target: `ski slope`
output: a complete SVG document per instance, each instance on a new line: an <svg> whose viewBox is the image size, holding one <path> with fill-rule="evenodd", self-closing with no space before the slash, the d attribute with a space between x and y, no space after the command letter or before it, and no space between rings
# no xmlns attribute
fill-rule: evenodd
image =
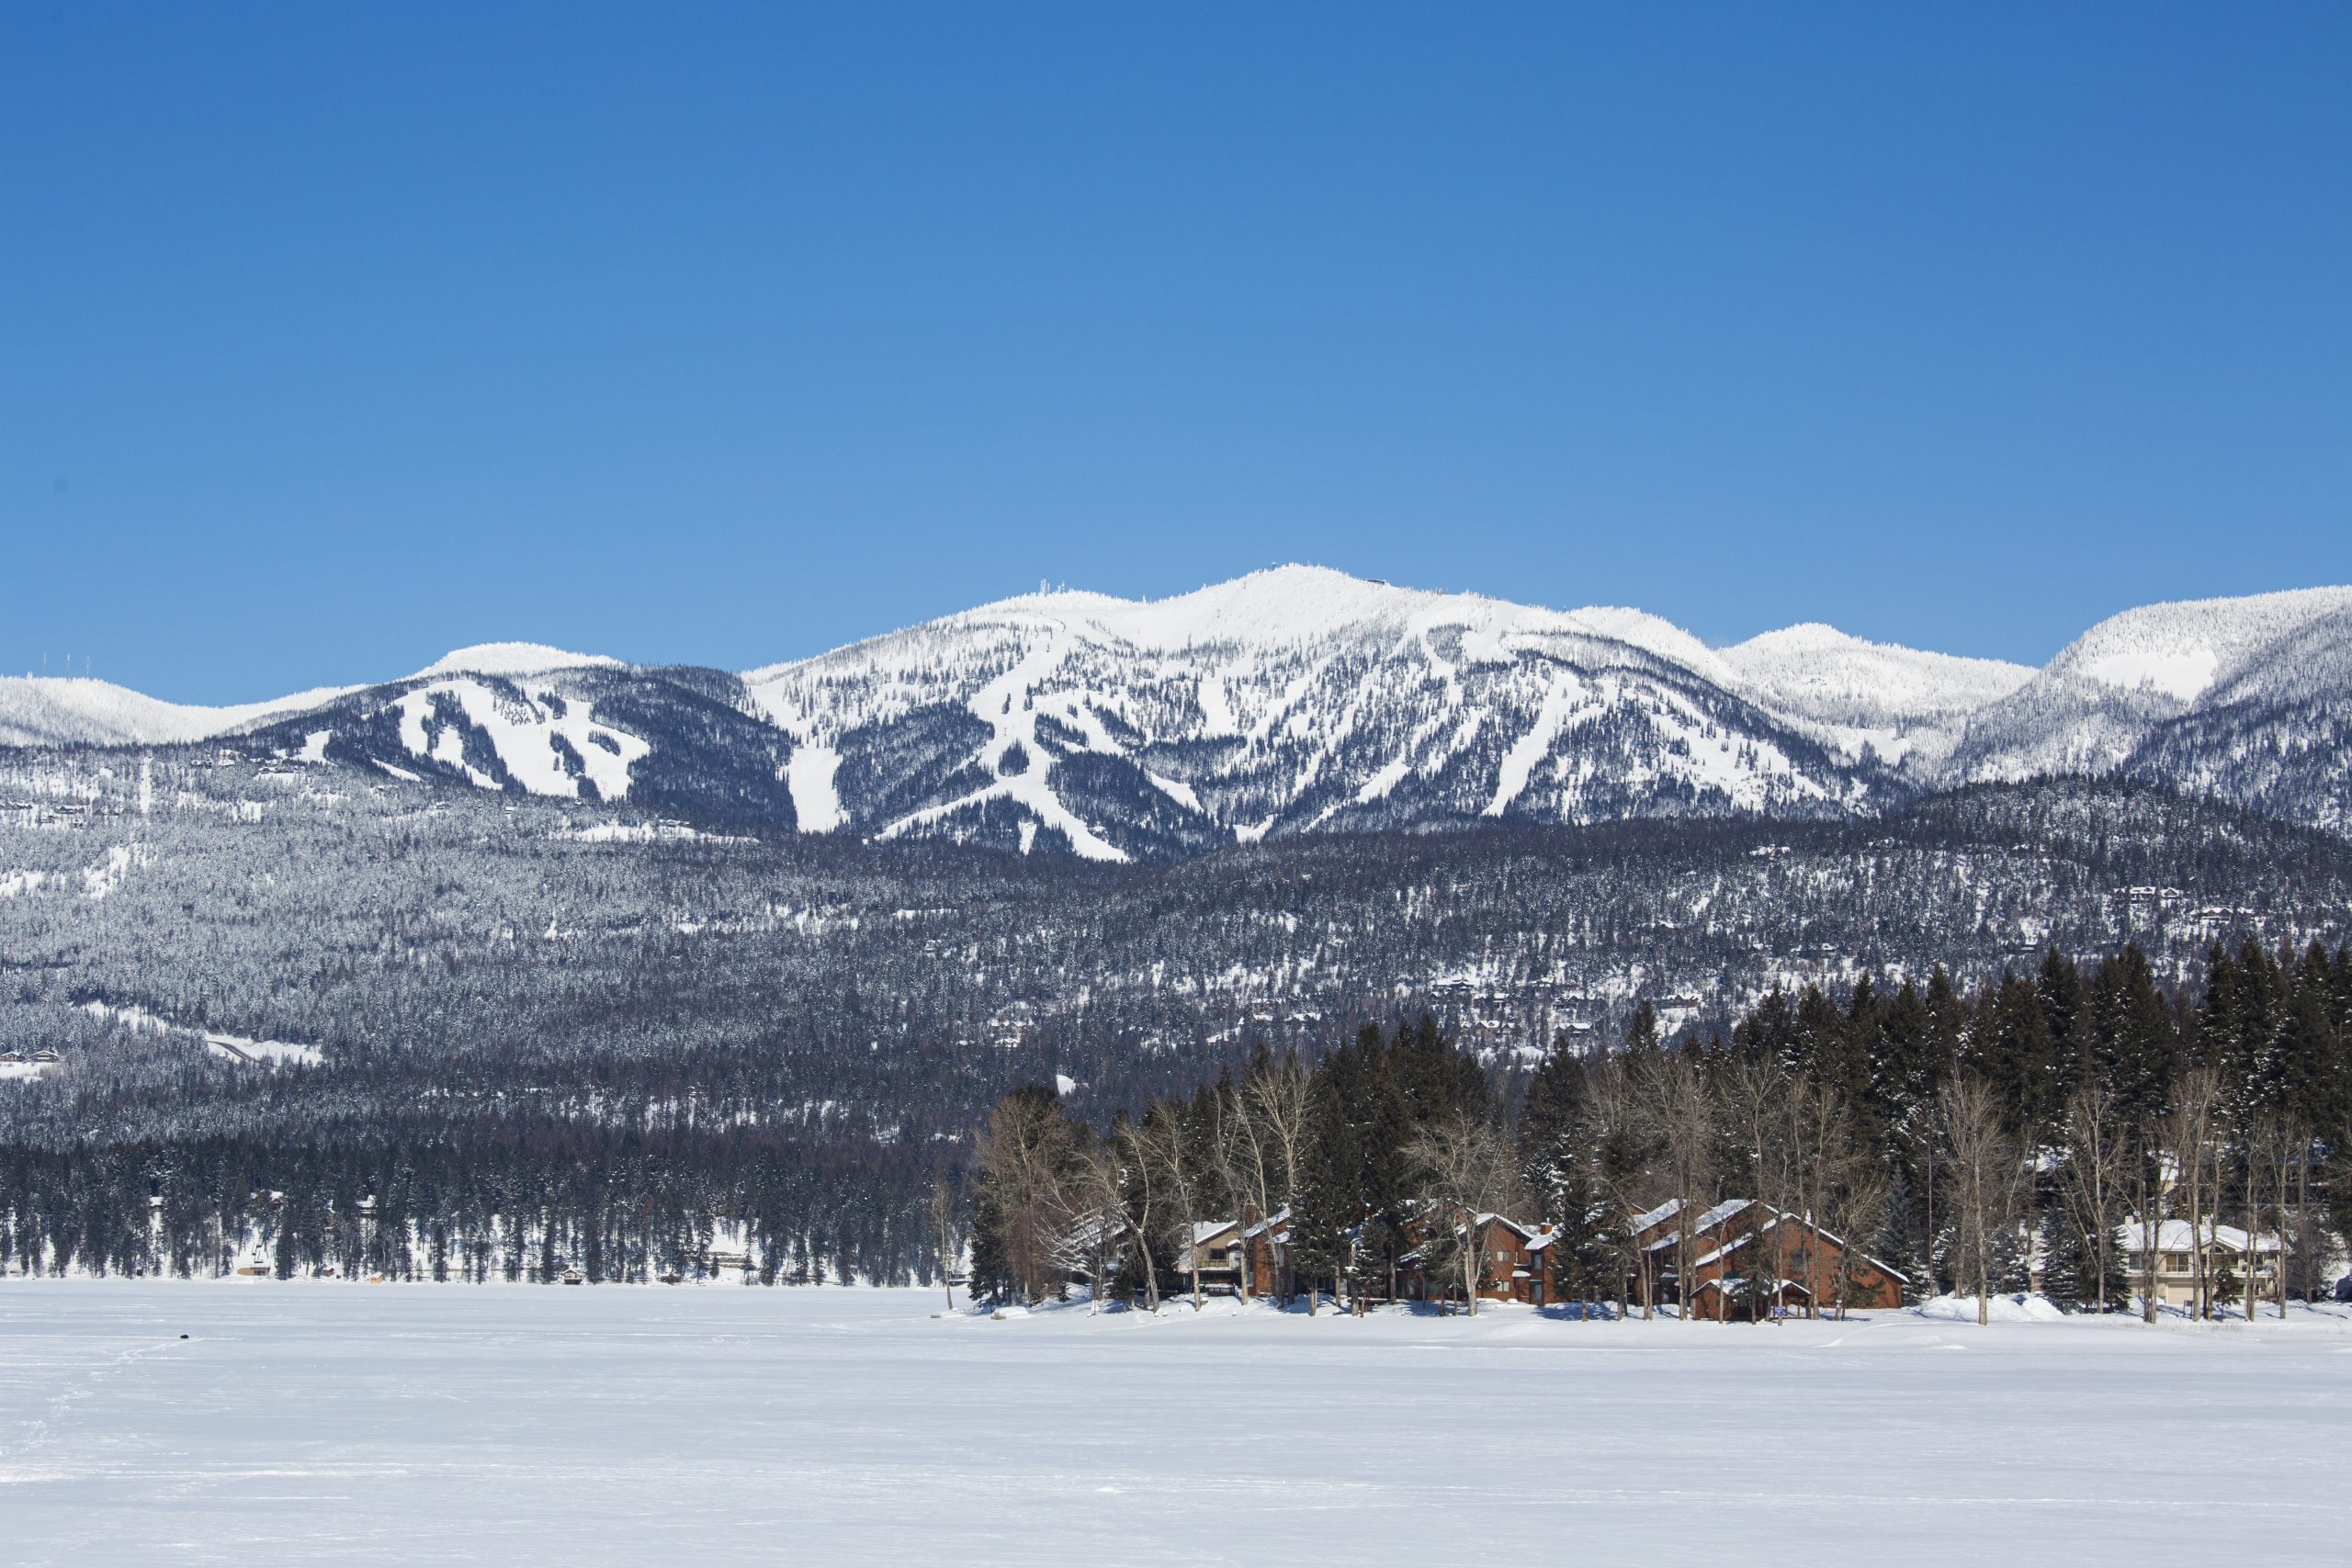
<svg viewBox="0 0 2352 1568"><path fill-rule="evenodd" d="M1518 1308L1467 1320L1280 1316L1272 1312L936 1319L938 1293L829 1289L460 1287L6 1280L0 1290L0 1556L14 1564L168 1562L886 1564L1642 1562L1721 1556L1766 1561L2065 1562L2340 1562L2352 1516L2341 1478L2352 1323L2323 1312L2251 1329L2073 1320L1978 1327L1906 1315L1772 1327L1559 1322Z"/></svg>

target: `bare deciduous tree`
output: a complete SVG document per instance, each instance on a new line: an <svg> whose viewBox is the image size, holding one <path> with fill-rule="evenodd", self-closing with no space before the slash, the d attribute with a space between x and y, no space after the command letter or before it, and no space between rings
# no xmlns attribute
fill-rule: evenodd
<svg viewBox="0 0 2352 1568"><path fill-rule="evenodd" d="M1000 1100L976 1141L976 1161L986 1190L986 1201L993 1209L1007 1271L1032 1305L1044 1299L1069 1212L1063 1183L1073 1144L1073 1128L1049 1092L1015 1092Z"/></svg>
<svg viewBox="0 0 2352 1568"><path fill-rule="evenodd" d="M2020 1181L2020 1159L2002 1123L1997 1095L1979 1076L1966 1072L1948 1081L1939 1094L1939 1110L1950 1175L1950 1205L1954 1230L1955 1285L1973 1284L1977 1296L1979 1325L1988 1324L1990 1286L1998 1247L2014 1217Z"/></svg>
<svg viewBox="0 0 2352 1568"><path fill-rule="evenodd" d="M1687 1322L1690 1255L1698 1222L1712 1201L1714 1190L1718 1124L1717 1104L1697 1060L1679 1050L1643 1053L1643 1099L1678 1208L1675 1215L1678 1315Z"/></svg>
<svg viewBox="0 0 2352 1568"><path fill-rule="evenodd" d="M1088 1135L1076 1141L1057 1192L1061 1207L1056 1230L1056 1262L1069 1271L1084 1271L1090 1282L1090 1313L1098 1312L1132 1235L1126 1222L1124 1204L1125 1168L1117 1145Z"/></svg>
<svg viewBox="0 0 2352 1568"><path fill-rule="evenodd" d="M945 1175L934 1179L930 1199L929 1213L948 1309L954 1309L954 1276L957 1260L961 1254L961 1236L954 1190Z"/></svg>
<svg viewBox="0 0 2352 1568"><path fill-rule="evenodd" d="M1842 1242L1835 1250L1832 1292L1838 1320L1843 1322L1866 1235L1885 1219L1890 1180L1883 1153L1857 1133L1852 1117L1841 1113L1838 1136L1824 1147L1825 1183L1821 1213L1827 1226ZM1818 1269L1807 1269L1808 1290ZM1808 1311L1817 1314L1817 1304L1808 1298Z"/></svg>
<svg viewBox="0 0 2352 1568"><path fill-rule="evenodd" d="M1457 1111L1425 1127L1403 1151L1420 1175L1427 1235L1422 1244L1425 1265L1431 1272L1449 1265L1457 1275L1471 1315L1476 1314L1484 1247L1481 1214L1508 1211L1521 1197L1517 1162L1508 1137L1490 1124Z"/></svg>
<svg viewBox="0 0 2352 1568"><path fill-rule="evenodd" d="M1290 1207L1297 1198L1302 1163L1306 1154L1313 1103L1311 1073L1292 1053L1250 1074L1242 1091L1263 1153L1258 1168L1269 1174L1270 1187L1261 1194L1269 1214ZM1275 1288L1285 1299L1295 1293L1287 1247L1269 1235L1280 1276Z"/></svg>
<svg viewBox="0 0 2352 1568"><path fill-rule="evenodd" d="M2068 1213L2085 1247L2094 1279L2094 1300L2097 1310L2105 1313L2120 1213L2125 1164L2115 1097L2105 1083L2094 1076L2070 1099L2064 1125L2067 1156L2064 1170L2064 1192Z"/></svg>
<svg viewBox="0 0 2352 1568"><path fill-rule="evenodd" d="M2209 1206L2213 1193L2208 1172L2213 1172L2217 1121L2222 1088L2218 1075L2211 1066L2199 1066L2184 1075L2177 1089L2172 1110L2165 1122L2164 1142L2188 1232L2192 1290L2191 1316L2202 1320L2211 1307L2211 1281L2209 1276ZM2152 1234L2150 1251L2155 1251Z"/></svg>
<svg viewBox="0 0 2352 1568"><path fill-rule="evenodd" d="M1227 1087L1217 1095L1209 1151L1222 1192L1241 1227L1238 1238L1239 1288L1245 1299L1257 1293L1253 1252L1247 1235L1253 1222L1264 1220L1271 1212L1272 1189L1268 1145L1245 1083L1243 1089Z"/></svg>
<svg viewBox="0 0 2352 1568"><path fill-rule="evenodd" d="M1205 1201L1203 1183L1188 1148L1187 1131L1176 1108L1165 1102L1154 1104L1131 1133L1145 1168L1150 1172L1165 1234L1187 1272L1195 1312L1204 1307L1195 1236Z"/></svg>
<svg viewBox="0 0 2352 1568"><path fill-rule="evenodd" d="M1162 1198L1166 1186L1151 1148L1150 1138L1143 1125L1122 1117L1114 1127L1114 1141L1121 1162L1128 1175L1132 1206L1132 1232L1140 1262L1148 1309L1156 1314L1159 1311L1160 1298L1153 1244L1159 1234L1155 1226L1164 1216L1167 1206Z"/></svg>

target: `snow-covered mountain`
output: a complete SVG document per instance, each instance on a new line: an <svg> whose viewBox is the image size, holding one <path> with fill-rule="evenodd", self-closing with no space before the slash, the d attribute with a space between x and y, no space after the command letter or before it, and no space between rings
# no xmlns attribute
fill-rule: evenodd
<svg viewBox="0 0 2352 1568"><path fill-rule="evenodd" d="M303 762L643 807L694 818L893 840L937 837L1111 860L1171 857L1238 841L1324 830L1416 830L1498 818L1549 822L1690 816L1833 817L1869 811L1941 785L2060 772L2124 773L2342 831L2352 815L2343 739L2352 730L2352 589L2135 609L2096 626L2041 671L1867 642L1819 625L1798 626L1718 650L1657 617L1621 607L1561 611L1396 587L1320 569L1287 566L1157 602L1060 591L1009 599L818 656L736 675L695 668L644 668L523 643L464 649L404 680L233 709L185 709L92 682L0 682L0 745L157 745L216 738Z"/></svg>
<svg viewBox="0 0 2352 1568"><path fill-rule="evenodd" d="M1838 814L1861 803L1870 784L1813 736L1751 701L1724 661L1689 634L1635 610L1557 611L1402 589L1313 568L1270 570L1166 601L1140 603L1071 592L1020 597L744 678L752 701L797 742L792 783L800 818L883 838L940 832L1026 848L1045 840L1106 860L1317 829L1412 828L1506 816L1553 821L1685 814Z"/></svg>
<svg viewBox="0 0 2352 1568"><path fill-rule="evenodd" d="M67 745L148 745L186 743L233 731L278 715L312 708L345 694L343 688L323 688L255 704L218 707L167 703L95 678L0 677L0 748Z"/></svg>
<svg viewBox="0 0 2352 1568"><path fill-rule="evenodd" d="M1969 716L2015 691L2035 675L2030 668L1996 660L1958 657L1865 641L1816 622L1765 634L1722 650L1721 657L1745 691L1773 711L1814 727L1847 755L1860 757L1866 746L1876 758L1917 773L1940 768L1963 731Z"/></svg>
<svg viewBox="0 0 2352 1568"><path fill-rule="evenodd" d="M2214 715L2258 689L2345 692L2346 616L2352 609L2352 588L2322 588L2238 598L2162 604L2124 612L2094 626L2018 689L1973 715L1951 762L1951 772L1970 779L2013 780L2052 773L2145 772L2133 764L2144 748L2165 749L2163 731L2193 714Z"/></svg>

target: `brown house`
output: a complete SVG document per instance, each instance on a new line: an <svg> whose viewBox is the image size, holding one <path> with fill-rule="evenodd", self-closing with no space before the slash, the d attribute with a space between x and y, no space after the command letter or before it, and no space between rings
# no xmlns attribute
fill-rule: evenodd
<svg viewBox="0 0 2352 1568"><path fill-rule="evenodd" d="M1899 1271L1849 1247L1842 1239L1800 1216L1750 1200L1732 1198L1690 1217L1686 1244L1679 1202L1668 1202L1631 1221L1644 1277L1634 1281L1628 1297L1681 1306L1687 1298L1689 1316L1710 1320L1747 1320L1844 1308L1883 1309L1900 1307L1908 1280ZM1687 1258L1688 1280L1679 1278Z"/></svg>
<svg viewBox="0 0 2352 1568"><path fill-rule="evenodd" d="M1281 1290L1288 1259L1292 1230L1291 1210L1286 1206L1270 1217L1244 1226L1240 1233L1241 1245L1247 1249L1249 1269L1245 1283L1250 1294L1273 1295Z"/></svg>
<svg viewBox="0 0 2352 1568"><path fill-rule="evenodd" d="M1204 1293L1250 1297L1274 1294L1279 1289L1291 1235L1291 1214L1287 1206L1267 1219L1203 1221L1194 1226L1190 1257L1179 1262L1188 1279L1196 1271Z"/></svg>
<svg viewBox="0 0 2352 1568"><path fill-rule="evenodd" d="M1549 1249L1558 1233L1547 1225L1530 1225L1498 1213L1485 1213L1472 1217L1480 1255L1477 1295L1484 1301L1509 1301L1541 1306L1558 1298ZM1403 1299L1420 1301L1457 1301L1462 1296L1458 1269L1451 1265L1432 1273L1424 1267L1422 1248L1418 1247L1399 1259L1398 1291Z"/></svg>

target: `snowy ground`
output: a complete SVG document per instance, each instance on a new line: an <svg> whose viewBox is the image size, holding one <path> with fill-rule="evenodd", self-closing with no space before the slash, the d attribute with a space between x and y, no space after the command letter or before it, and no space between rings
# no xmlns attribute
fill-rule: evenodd
<svg viewBox="0 0 2352 1568"><path fill-rule="evenodd" d="M2096 1322L1957 1324L1890 1314L1868 1323L1736 1326L1554 1322L1518 1309L1468 1320L1288 1318L1272 1313L935 1320L936 1294L837 1290L464 1287L14 1280L0 1282L0 1560L10 1563L701 1561L820 1563L1632 1562L1722 1557L1766 1561L2052 1562L2341 1562L2352 1536L2352 1317L2318 1313L2251 1327Z"/></svg>

